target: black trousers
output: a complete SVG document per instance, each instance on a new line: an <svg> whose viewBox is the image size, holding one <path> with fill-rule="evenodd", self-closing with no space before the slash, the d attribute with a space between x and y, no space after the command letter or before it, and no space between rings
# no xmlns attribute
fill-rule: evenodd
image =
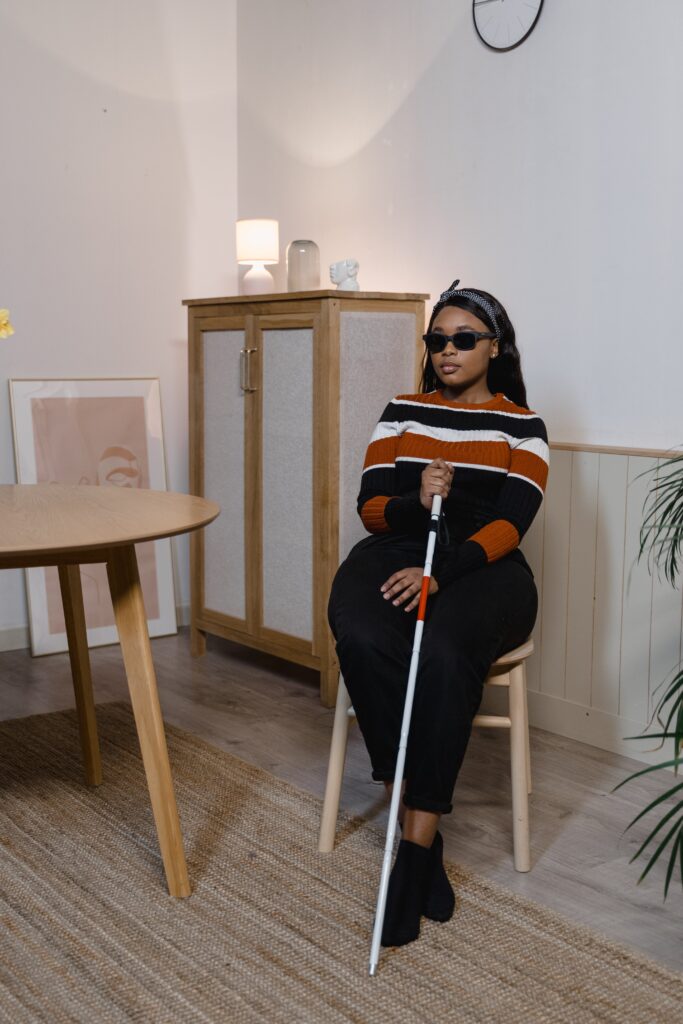
<svg viewBox="0 0 683 1024"><path fill-rule="evenodd" d="M538 593L532 573L523 564L507 555L454 581L428 599L406 756L404 802L408 807L441 813L451 813L453 790L471 733L472 723L482 700L484 681L494 660L526 640L535 624L538 608ZM371 760L374 780L392 781L394 777L417 611L408 612L383 597L379 587L397 570L425 564L426 542L398 536L374 535L359 542L338 569L329 595L328 620L335 639L340 666Z"/></svg>

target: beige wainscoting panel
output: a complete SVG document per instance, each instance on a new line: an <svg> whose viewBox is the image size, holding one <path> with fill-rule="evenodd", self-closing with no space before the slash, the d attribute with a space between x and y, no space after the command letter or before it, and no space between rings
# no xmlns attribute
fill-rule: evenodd
<svg viewBox="0 0 683 1024"><path fill-rule="evenodd" d="M552 452L550 459L550 466L544 501L545 508L544 529L544 554L542 579L536 583L539 588L539 601L543 606L543 621L540 640L540 692L560 698L564 696L566 665L566 634L569 567L569 548L571 464L572 456L570 452Z"/></svg>
<svg viewBox="0 0 683 1024"><path fill-rule="evenodd" d="M646 496L654 481L654 473L671 471L662 465L667 456L654 450L562 444L551 447L550 468L544 503L520 545L534 572L539 593L539 613L533 633L535 651L527 665L530 724L650 763L657 763L673 756L673 743L658 747L659 739L626 739L643 732L666 684L680 668L683 623L683 595L680 582L673 588L646 552L637 560ZM498 695L486 695L484 709L493 708ZM659 731L656 721L649 730Z"/></svg>
<svg viewBox="0 0 683 1024"><path fill-rule="evenodd" d="M646 553L638 560L640 526L643 519L643 508L651 478L652 469L658 464L656 459L628 455L628 493L626 507L621 646L621 664L618 714L632 720L645 722L648 716L652 599L652 578L648 570Z"/></svg>
<svg viewBox="0 0 683 1024"><path fill-rule="evenodd" d="M593 644L584 642L586 637L592 637L593 629L596 544L597 538L597 505L599 456L592 452L571 452L570 483L569 567L566 649L566 668L564 696L585 705L590 705L591 693Z"/></svg>
<svg viewBox="0 0 683 1024"><path fill-rule="evenodd" d="M593 649L590 706L614 716L618 715L624 556L624 531L626 506L627 458L613 454L599 454L597 506L595 593L593 628Z"/></svg>
<svg viewBox="0 0 683 1024"><path fill-rule="evenodd" d="M653 711L666 688L666 684L672 677L681 659L681 600L680 581L675 590L665 576L663 568L656 568L650 555L650 565L652 569L652 593L649 696L650 704L649 715ZM655 478L658 480L672 472L672 468L665 465L666 460L659 458ZM659 685L665 680L664 685Z"/></svg>

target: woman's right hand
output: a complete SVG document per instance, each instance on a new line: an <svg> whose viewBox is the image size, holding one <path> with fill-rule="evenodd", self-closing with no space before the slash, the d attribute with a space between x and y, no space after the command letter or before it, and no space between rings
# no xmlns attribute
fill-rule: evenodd
<svg viewBox="0 0 683 1024"><path fill-rule="evenodd" d="M423 471L421 477L420 502L427 510L431 511L433 495L439 494L444 500L448 497L453 477L454 467L441 458L437 458L427 465Z"/></svg>

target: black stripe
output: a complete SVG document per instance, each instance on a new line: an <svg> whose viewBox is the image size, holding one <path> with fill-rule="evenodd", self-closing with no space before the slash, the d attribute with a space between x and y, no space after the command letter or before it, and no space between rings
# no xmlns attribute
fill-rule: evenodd
<svg viewBox="0 0 683 1024"><path fill-rule="evenodd" d="M391 402L387 406L382 415L380 422L393 423L412 421L431 427L446 429L456 431L493 431L498 430L518 439L531 438L539 438L547 443L548 439L545 425L541 417L536 414L527 417L511 416L499 410L471 412L455 408L449 409L424 405L404 405Z"/></svg>

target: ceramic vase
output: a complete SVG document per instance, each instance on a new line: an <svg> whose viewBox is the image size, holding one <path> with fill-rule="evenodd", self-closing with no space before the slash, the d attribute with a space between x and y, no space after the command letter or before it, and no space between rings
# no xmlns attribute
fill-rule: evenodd
<svg viewBox="0 0 683 1024"><path fill-rule="evenodd" d="M313 240L294 240L288 245L286 253L287 279L287 291L311 291L320 289L320 261L318 245Z"/></svg>

